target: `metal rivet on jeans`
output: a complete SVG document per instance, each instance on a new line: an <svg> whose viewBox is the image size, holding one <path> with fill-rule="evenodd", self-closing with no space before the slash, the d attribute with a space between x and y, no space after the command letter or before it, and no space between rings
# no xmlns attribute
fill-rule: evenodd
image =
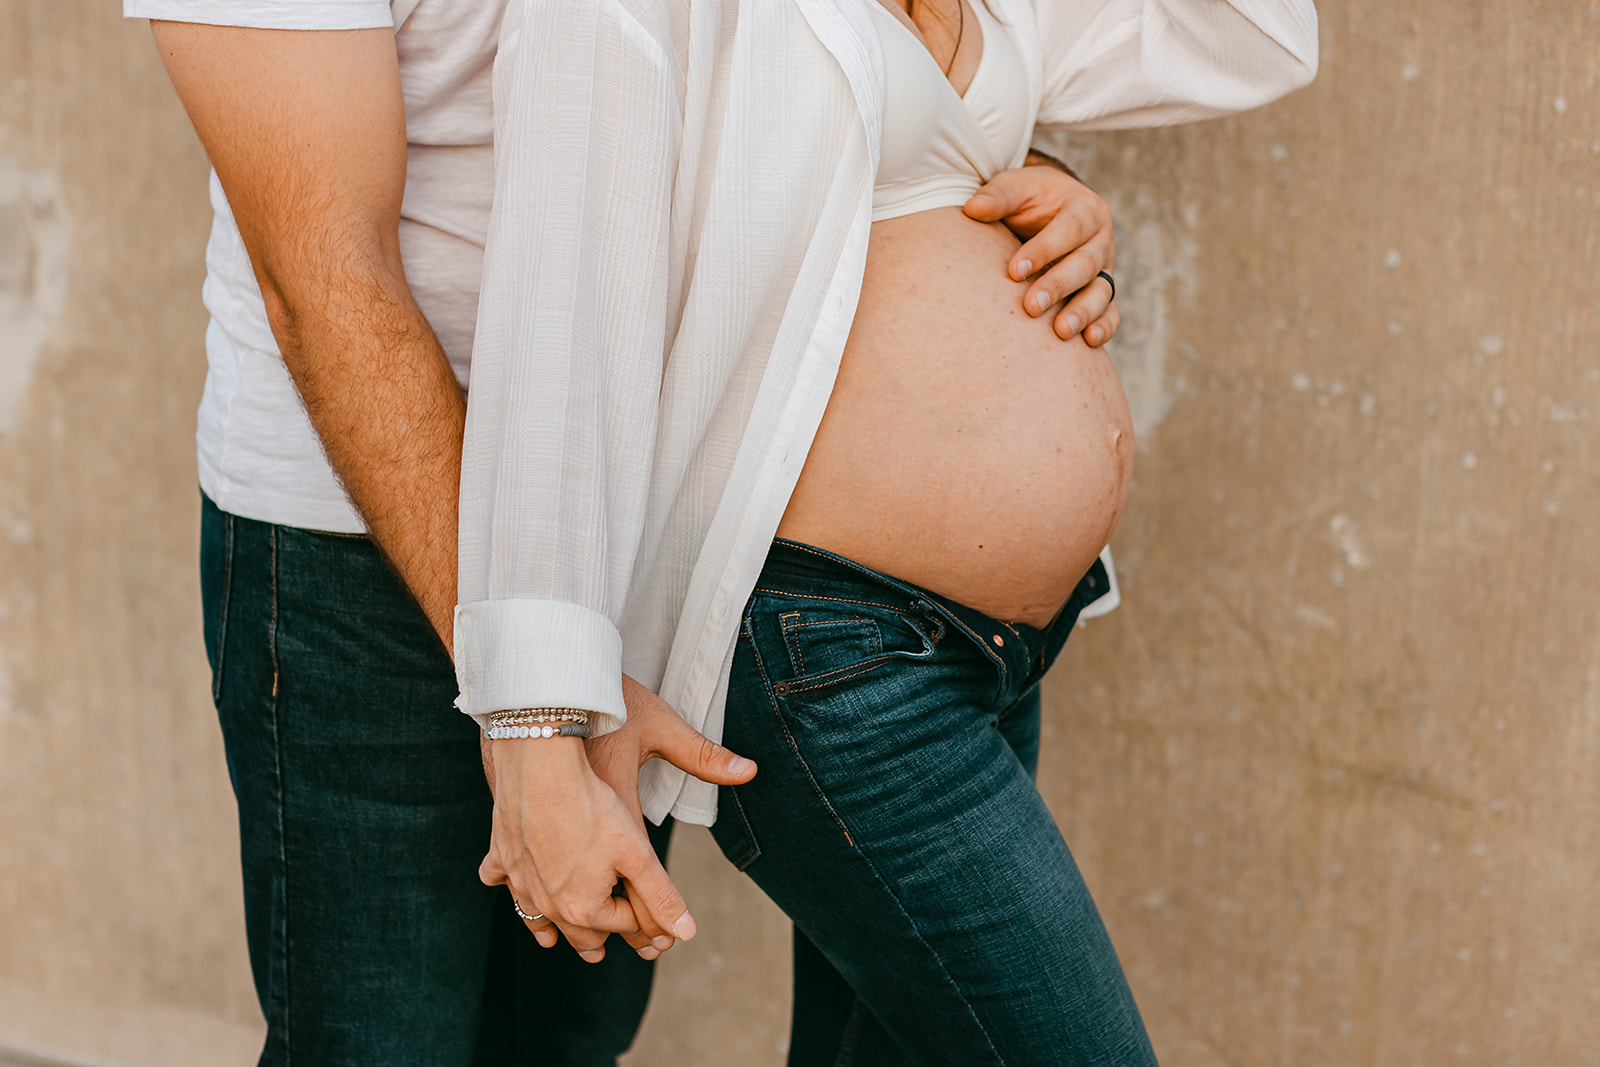
<svg viewBox="0 0 1600 1067"><path fill-rule="evenodd" d="M1000 635L996 634L992 639L996 646L1000 647L1004 647L1004 640Z"/></svg>

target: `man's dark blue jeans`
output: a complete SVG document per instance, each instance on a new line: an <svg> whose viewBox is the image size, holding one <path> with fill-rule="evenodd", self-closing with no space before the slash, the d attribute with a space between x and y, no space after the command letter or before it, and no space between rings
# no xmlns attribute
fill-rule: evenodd
<svg viewBox="0 0 1600 1067"><path fill-rule="evenodd" d="M724 744L761 765L750 784L722 788L714 834L727 856L795 920L795 1001L789 1062L794 1067L903 1065L1152 1067L1155 1059L1113 947L1058 828L1033 783L1039 744L1038 682L1059 652L1083 607L1105 592L1107 574L1097 561L1051 627L1044 631L1002 622L824 551L780 540L774 544L744 617L729 685Z"/></svg>
<svg viewBox="0 0 1600 1067"><path fill-rule="evenodd" d="M457 690L452 666L423 616L368 539L268 524L227 514L204 499L201 555L205 637L240 822L248 944L255 985L269 1031L260 1063L277 1067L612 1064L632 1041L647 1000L653 968L615 936L601 965L584 964L566 944L543 951L512 912L508 891L480 884L476 870L488 846L492 802L481 769L478 727L452 707ZM667 831L651 830L658 852L665 853Z"/></svg>

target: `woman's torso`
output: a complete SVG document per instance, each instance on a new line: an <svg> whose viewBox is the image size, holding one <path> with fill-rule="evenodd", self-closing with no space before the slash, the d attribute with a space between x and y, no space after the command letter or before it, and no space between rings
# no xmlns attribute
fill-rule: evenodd
<svg viewBox="0 0 1600 1067"><path fill-rule="evenodd" d="M956 206L995 170L1015 164L1002 140L1011 135L995 104L1026 111L1026 90L1002 64L1015 56L1001 25L985 12L966 7L967 32L982 30L982 50L959 49L944 87L927 79L945 73L902 20L902 40L877 12L888 72L883 161L860 300L829 405L778 534L825 548L1003 619L1042 625L1053 617L1114 530L1127 494L1132 462L1132 423L1119 381L1103 351L1054 336L1050 314L1032 320L1020 306L1027 284L1010 281L1005 268L1020 243L1005 226L972 221ZM907 127L939 122L928 96L936 89L980 118L965 140L987 139L989 152L974 146L964 188L946 189L941 206L923 209L896 179L916 177L917 154L904 137ZM953 139L930 127L924 135L947 158ZM908 66L907 40L924 48L923 69ZM880 209L880 201L902 200L900 208Z"/></svg>

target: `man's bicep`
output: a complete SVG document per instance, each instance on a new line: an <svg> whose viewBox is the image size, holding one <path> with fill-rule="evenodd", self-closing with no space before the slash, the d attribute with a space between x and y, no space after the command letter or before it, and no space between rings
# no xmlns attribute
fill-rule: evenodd
<svg viewBox="0 0 1600 1067"><path fill-rule="evenodd" d="M393 32L387 29L328 31L254 29L171 22L152 22L152 31L177 92L213 164L259 272L273 278L308 267L307 259L351 257L353 243L375 242L391 255L405 181L406 141L404 111Z"/></svg>

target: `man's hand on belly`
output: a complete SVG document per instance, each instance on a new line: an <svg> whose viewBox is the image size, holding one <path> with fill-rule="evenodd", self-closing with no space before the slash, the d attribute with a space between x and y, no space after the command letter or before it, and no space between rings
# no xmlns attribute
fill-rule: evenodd
<svg viewBox="0 0 1600 1067"><path fill-rule="evenodd" d="M1049 165L1031 165L998 173L968 200L963 210L970 218L985 222L1004 222L1024 243L1011 258L1007 272L1014 281L1035 277L1023 296L1024 311L1036 318L1065 301L1054 316L1054 331L1064 341L1081 332L1086 343L1095 347L1108 341L1120 326L1120 313L1114 302L1111 285L1097 275L1102 271L1111 272L1115 264L1115 244L1109 207L1099 195L1065 172Z"/></svg>

